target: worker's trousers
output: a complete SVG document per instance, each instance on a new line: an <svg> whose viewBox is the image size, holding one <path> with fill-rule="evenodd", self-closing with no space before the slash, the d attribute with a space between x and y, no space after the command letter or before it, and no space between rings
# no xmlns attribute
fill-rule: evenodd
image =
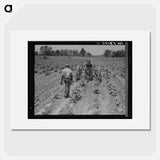
<svg viewBox="0 0 160 160"><path fill-rule="evenodd" d="M64 81L65 85L65 97L68 98L70 93L70 88L71 82L69 81Z"/></svg>

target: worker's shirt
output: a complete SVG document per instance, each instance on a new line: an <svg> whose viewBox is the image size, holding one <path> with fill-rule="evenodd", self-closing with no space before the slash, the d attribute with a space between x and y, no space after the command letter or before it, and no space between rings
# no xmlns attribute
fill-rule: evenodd
<svg viewBox="0 0 160 160"><path fill-rule="evenodd" d="M66 68L62 70L62 75L64 78L65 79L71 79L72 81L72 75L73 77L72 72L72 70L68 68Z"/></svg>

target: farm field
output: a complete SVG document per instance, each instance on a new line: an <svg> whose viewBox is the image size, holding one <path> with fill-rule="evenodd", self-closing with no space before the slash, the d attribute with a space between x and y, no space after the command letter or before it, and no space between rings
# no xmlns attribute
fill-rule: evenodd
<svg viewBox="0 0 160 160"><path fill-rule="evenodd" d="M125 58L117 58L95 57L71 57L49 56L45 58L42 56L35 56L35 66L34 70L35 74L35 106L34 111L35 115L123 115L126 113L125 98L125 81L126 73L125 62ZM76 67L81 63L85 64L86 59L90 59L92 64L95 66L101 66L102 81L100 82L94 77L92 81L88 81L81 79L76 82ZM70 66L73 72L74 80L71 86L70 97L65 99L64 95L64 84L62 85L60 84L61 80L61 73L66 64L70 64Z"/></svg>

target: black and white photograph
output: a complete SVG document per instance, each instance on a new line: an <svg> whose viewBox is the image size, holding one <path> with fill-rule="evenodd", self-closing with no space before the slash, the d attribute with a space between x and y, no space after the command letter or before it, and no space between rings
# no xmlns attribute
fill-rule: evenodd
<svg viewBox="0 0 160 160"><path fill-rule="evenodd" d="M47 118L56 119L95 119L132 119L132 41L28 41L28 119L43 119Z"/></svg>

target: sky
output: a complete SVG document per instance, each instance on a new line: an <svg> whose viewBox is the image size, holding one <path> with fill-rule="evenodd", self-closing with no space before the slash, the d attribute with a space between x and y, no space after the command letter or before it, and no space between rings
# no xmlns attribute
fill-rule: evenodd
<svg viewBox="0 0 160 160"><path fill-rule="evenodd" d="M125 50L125 45L47 45L51 47L52 47L53 50L58 50L65 49L76 50L80 51L83 47L87 52L89 52L93 55L100 55L104 54L104 51L108 49L111 50L115 51L118 50L123 50L121 49ZM39 52L41 46L44 46L42 45L35 45L35 51L38 51Z"/></svg>

